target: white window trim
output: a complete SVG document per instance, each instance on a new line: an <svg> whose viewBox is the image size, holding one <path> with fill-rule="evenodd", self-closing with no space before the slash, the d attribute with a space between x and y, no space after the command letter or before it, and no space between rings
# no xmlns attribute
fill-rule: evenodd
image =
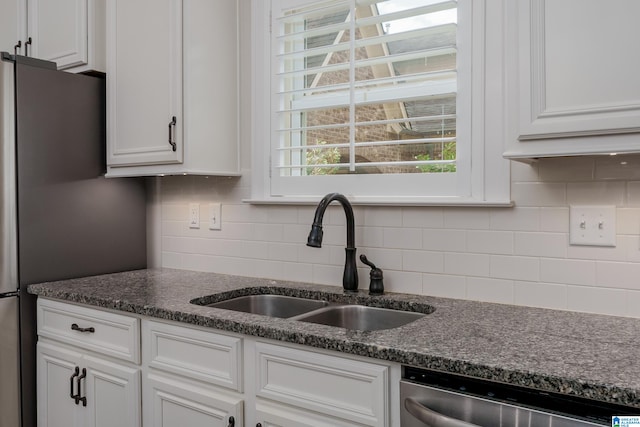
<svg viewBox="0 0 640 427"><path fill-rule="evenodd" d="M471 152L471 194L467 196L433 196L427 195L405 196L378 196L373 192L367 195L346 195L353 204L416 206L422 205L445 206L513 206L510 197L510 163L502 157L507 133L507 127L504 119L506 115L506 101L505 54L504 50L505 38L505 0L459 0L473 2L473 8L481 8L481 13L473 13L473 24L472 85L474 89L472 96L472 122L470 127L473 140ZM251 198L244 201L252 203L305 204L316 204L319 196L272 196L270 187L271 115L271 39L263 34L268 34L271 23L270 14L270 0L251 0L251 122L252 126L251 139ZM384 175L358 175L375 189L377 179L383 179ZM341 192L340 187L337 183L330 191ZM332 176L308 177L325 179Z"/></svg>

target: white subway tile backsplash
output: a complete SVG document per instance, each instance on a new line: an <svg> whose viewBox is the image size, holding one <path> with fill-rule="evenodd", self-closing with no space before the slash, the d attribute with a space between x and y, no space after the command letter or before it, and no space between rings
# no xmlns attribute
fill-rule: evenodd
<svg viewBox="0 0 640 427"><path fill-rule="evenodd" d="M383 234L383 244L385 248L391 248L422 249L422 239L423 237L420 229L404 228L385 228Z"/></svg>
<svg viewBox="0 0 640 427"><path fill-rule="evenodd" d="M526 281L540 281L540 258L532 257L508 256L492 255L490 261L490 275L495 278L521 280Z"/></svg>
<svg viewBox="0 0 640 427"><path fill-rule="evenodd" d="M567 308L567 286L565 285L523 281L514 281L514 300L515 304L520 305L562 310Z"/></svg>
<svg viewBox="0 0 640 427"><path fill-rule="evenodd" d="M627 258L627 248L618 236L615 247L576 246L569 246L567 252L567 257L573 259L594 260L625 261Z"/></svg>
<svg viewBox="0 0 640 427"><path fill-rule="evenodd" d="M549 182L554 181L558 182L587 181L593 180L594 176L594 159L587 157L575 157L573 158L545 158L539 160L539 176L541 181Z"/></svg>
<svg viewBox="0 0 640 427"><path fill-rule="evenodd" d="M467 241L467 235L465 231L459 230L431 229L425 229L423 232L423 249L430 250L436 250L454 252L462 252L466 251Z"/></svg>
<svg viewBox="0 0 640 427"><path fill-rule="evenodd" d="M540 258L540 280L544 282L562 284L572 284L584 286L595 286L596 282L596 266L594 261L563 259Z"/></svg>
<svg viewBox="0 0 640 427"><path fill-rule="evenodd" d="M284 280L300 282L311 282L313 277L313 264L308 263L290 262L283 262L282 265L283 270L283 274L282 279Z"/></svg>
<svg viewBox="0 0 640 427"><path fill-rule="evenodd" d="M626 315L627 309L627 292L623 290L576 286L568 286L568 300L567 309L576 311L612 315Z"/></svg>
<svg viewBox="0 0 640 427"><path fill-rule="evenodd" d="M299 248L298 245L283 243L268 243L268 260L289 261L287 262L297 261Z"/></svg>
<svg viewBox="0 0 640 427"><path fill-rule="evenodd" d="M385 291L390 292L418 294L422 291L422 274L414 272L396 271L384 271L384 283ZM364 289L368 289L369 285L369 279L365 280L361 280L360 288Z"/></svg>
<svg viewBox="0 0 640 427"><path fill-rule="evenodd" d="M556 208L544 207L540 209L540 231L545 232L560 232L569 233L569 207Z"/></svg>
<svg viewBox="0 0 640 427"><path fill-rule="evenodd" d="M412 228L442 228L444 225L444 216L442 208L405 207L402 211L402 226Z"/></svg>
<svg viewBox="0 0 640 427"><path fill-rule="evenodd" d="M403 218L402 209L398 207L373 207L365 209L361 224L369 227L373 226L386 227L401 227Z"/></svg>
<svg viewBox="0 0 640 427"><path fill-rule="evenodd" d="M252 223L266 223L268 214L264 206L245 204L221 204L222 211L221 213L223 220L223 225L229 222Z"/></svg>
<svg viewBox="0 0 640 427"><path fill-rule="evenodd" d="M297 207L283 206L266 206L262 208L266 211L266 222L273 224L296 224L298 220L298 214Z"/></svg>
<svg viewBox="0 0 640 427"><path fill-rule="evenodd" d="M602 182L591 182L587 183L581 182L567 184L567 204L572 205L610 205L623 206L625 198L626 187L624 182L606 181Z"/></svg>
<svg viewBox="0 0 640 427"><path fill-rule="evenodd" d="M626 313L621 313L622 315L640 318L640 291L626 291L626 297L625 295L626 305Z"/></svg>
<svg viewBox="0 0 640 427"><path fill-rule="evenodd" d="M440 273L444 272L444 262L445 254L441 252L429 251L403 250L402 253L402 264L401 269L405 271L432 273Z"/></svg>
<svg viewBox="0 0 640 427"><path fill-rule="evenodd" d="M638 235L640 232L640 208L618 208L616 211L616 232L618 235L623 234L634 235Z"/></svg>
<svg viewBox="0 0 640 427"><path fill-rule="evenodd" d="M484 278L479 278L471 277L467 279L467 297L473 300L498 303L513 304L514 300L514 282L511 280L507 280Z"/></svg>
<svg viewBox="0 0 640 427"><path fill-rule="evenodd" d="M490 228L490 210L486 208L446 208L444 211L444 228L451 229L475 229L486 230Z"/></svg>
<svg viewBox="0 0 640 427"><path fill-rule="evenodd" d="M597 286L604 287L634 290L640 290L640 263L614 262L598 261L596 264L596 282Z"/></svg>
<svg viewBox="0 0 640 427"><path fill-rule="evenodd" d="M467 231L467 252L494 254L504 254L506 255L514 253L514 233L509 231Z"/></svg>
<svg viewBox="0 0 640 427"><path fill-rule="evenodd" d="M514 208L506 208L492 209L490 212L490 227L492 230L517 231L538 231L540 228L540 208L522 208L516 207Z"/></svg>
<svg viewBox="0 0 640 427"><path fill-rule="evenodd" d="M280 242L284 241L284 226L281 224L257 223L253 225L253 232L250 238L256 240L260 241L275 242ZM223 225L223 229L227 228L225 223Z"/></svg>
<svg viewBox="0 0 640 427"><path fill-rule="evenodd" d="M363 247L358 249L357 255L364 254L367 258L367 259L378 267L384 270L390 269L399 271L403 270L403 250L393 249L369 248ZM365 266L358 259L357 264L359 266L365 268ZM344 251L343 251L341 263L344 265Z"/></svg>
<svg viewBox="0 0 640 427"><path fill-rule="evenodd" d="M477 276L490 277L490 262L491 256L487 254L455 253L445 253L444 260L444 273L463 276Z"/></svg>
<svg viewBox="0 0 640 427"><path fill-rule="evenodd" d="M384 246L384 228L380 227L356 227L356 243L358 246L375 247L380 248Z"/></svg>
<svg viewBox="0 0 640 427"><path fill-rule="evenodd" d="M337 286L342 286L343 266L335 266L329 265L313 264L313 274L312 281L313 283ZM362 282L360 284L360 288L364 288Z"/></svg>
<svg viewBox="0 0 640 427"><path fill-rule="evenodd" d="M515 161L510 163L511 177L512 182L535 182L539 181L539 173L538 175L539 162L525 163Z"/></svg>
<svg viewBox="0 0 640 427"><path fill-rule="evenodd" d="M422 274L422 294L431 296L451 298L466 298L466 278L462 276L444 275L432 274Z"/></svg>
<svg viewBox="0 0 640 427"><path fill-rule="evenodd" d="M298 243L306 246L308 235L311 229L311 225L295 224L288 224L283 226L283 234L282 241L290 243Z"/></svg>
<svg viewBox="0 0 640 427"><path fill-rule="evenodd" d="M563 233L542 233L520 232L515 232L515 247L514 254L519 255L538 257L545 257L564 258L567 256L568 236Z"/></svg>
<svg viewBox="0 0 640 427"><path fill-rule="evenodd" d="M298 248L298 261L303 263L318 264L330 264L332 246L324 246L320 248L315 248L309 247L305 245L299 245Z"/></svg>
<svg viewBox="0 0 640 427"><path fill-rule="evenodd" d="M627 206L637 207L640 206L640 181L634 181L632 182L627 182L627 191L626 195L627 199Z"/></svg>
<svg viewBox="0 0 640 427"><path fill-rule="evenodd" d="M530 182L512 182L511 191L511 197L517 206L526 207L558 207L566 205L566 183Z"/></svg>
<svg viewBox="0 0 640 427"><path fill-rule="evenodd" d="M616 156L600 156L595 159L595 178L599 180L635 180L640 179L640 156L636 155L618 155Z"/></svg>
<svg viewBox="0 0 640 427"><path fill-rule="evenodd" d="M393 291L560 309L640 317L640 171L640 156L612 158L545 159L529 164L511 162L511 191L515 207L507 208L354 206L357 250L384 270L386 291ZM154 244L162 266L277 279L329 284L341 289L346 241L345 216L342 206L331 204L324 218L324 241L321 249L306 247L306 241L317 206L254 205L240 202L250 196L250 168L244 168L241 179L190 177L162 178L157 195L148 203L159 204L159 234ZM569 246L569 204L616 205L616 247ZM205 221L201 229L188 229L188 203L200 203L203 216L209 202L222 202L222 230L209 230ZM360 289L368 289L369 269L358 261Z"/></svg>

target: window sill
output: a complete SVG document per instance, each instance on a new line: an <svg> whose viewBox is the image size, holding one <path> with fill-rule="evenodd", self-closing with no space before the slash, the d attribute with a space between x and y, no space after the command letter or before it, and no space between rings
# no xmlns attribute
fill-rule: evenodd
<svg viewBox="0 0 640 427"><path fill-rule="evenodd" d="M495 208L502 207L506 208L515 206L511 200L500 200L490 201L458 198L450 197L417 197L413 198L405 197L354 197L346 195L352 205L367 206L422 206L445 207L480 207ZM243 199L244 203L263 205L271 204L276 205L315 205L320 201L321 197L269 197L265 198L259 198Z"/></svg>

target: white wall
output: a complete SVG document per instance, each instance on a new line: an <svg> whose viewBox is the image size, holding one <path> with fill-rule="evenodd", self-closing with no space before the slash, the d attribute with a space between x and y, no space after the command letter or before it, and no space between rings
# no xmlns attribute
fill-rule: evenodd
<svg viewBox="0 0 640 427"><path fill-rule="evenodd" d="M512 196L515 208L355 207L357 249L384 270L386 290L391 291L640 317L640 156L606 157L544 159L533 165L512 163ZM161 227L159 246L162 266L261 277L341 285L345 241L344 214L339 206L331 207L325 217L325 239L322 249L307 248L305 244L314 212L314 206L269 206L244 204L241 200L249 197L250 170L244 169L243 178L167 177L158 179L158 202ZM615 248L569 246L568 241L569 204L617 205L617 244ZM222 231L209 230L206 218L209 202L223 202ZM188 203L201 203L201 229L188 229ZM368 269L360 269L360 287L368 287Z"/></svg>
<svg viewBox="0 0 640 427"><path fill-rule="evenodd" d="M355 207L357 249L384 270L386 290L392 291L636 317L640 317L640 156L544 159L532 165L512 163L511 191L515 208L449 208ZM324 248L315 249L304 246L314 213L314 206L270 206L245 204L242 200L250 197L250 151L251 129L243 124L241 135L243 174L241 178L199 177L184 176L156 178L150 199L151 263L166 267L329 284L341 286L345 242L344 215L340 207L331 207L325 217ZM617 245L613 248L580 247L568 245L569 208L571 204L617 205ZM250 113L249 85L250 73L246 55L243 59L241 101L246 124ZM222 231L208 230L207 214L209 202L222 202ZM201 228L188 229L188 203L201 203ZM360 269L360 287L368 287L368 268ZM243 31L242 45L247 53L248 31Z"/></svg>

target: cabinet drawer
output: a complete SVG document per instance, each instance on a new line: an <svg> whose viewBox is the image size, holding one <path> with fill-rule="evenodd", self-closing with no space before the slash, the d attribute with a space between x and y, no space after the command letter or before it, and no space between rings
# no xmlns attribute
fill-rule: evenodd
<svg viewBox="0 0 640 427"><path fill-rule="evenodd" d="M211 331L145 320L143 324L143 352L145 362L151 367L238 391L242 391L241 381L242 367L242 339L217 333Z"/></svg>
<svg viewBox="0 0 640 427"><path fill-rule="evenodd" d="M384 365L353 360L341 357L262 343L256 343L256 394L261 397L295 406L307 410L311 410L370 426L386 426L388 417L389 381L389 367Z"/></svg>
<svg viewBox="0 0 640 427"><path fill-rule="evenodd" d="M138 319L128 316L55 301L38 298L37 321L38 335L73 345L105 355L132 362L136 364L140 363L140 328Z"/></svg>

